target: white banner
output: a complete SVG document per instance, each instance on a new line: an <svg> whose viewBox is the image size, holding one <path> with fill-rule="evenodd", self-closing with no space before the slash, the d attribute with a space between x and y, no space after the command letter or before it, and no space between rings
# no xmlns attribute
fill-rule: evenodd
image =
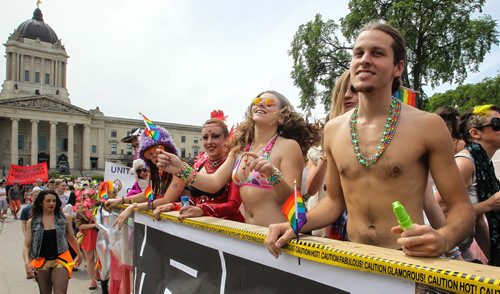
<svg viewBox="0 0 500 294"><path fill-rule="evenodd" d="M132 187L135 181L135 177L129 173L130 168L129 167L111 162L105 162L105 167L104 180L108 180L112 181L119 180L122 184L122 188L118 194L118 197L126 196L128 192Z"/></svg>

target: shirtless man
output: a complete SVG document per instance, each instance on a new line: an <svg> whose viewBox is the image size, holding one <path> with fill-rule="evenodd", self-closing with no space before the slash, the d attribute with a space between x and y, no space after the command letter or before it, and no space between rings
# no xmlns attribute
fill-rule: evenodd
<svg viewBox="0 0 500 294"><path fill-rule="evenodd" d="M301 231L305 232L327 226L337 219L346 207L349 215L347 229L349 241L396 249L403 249L406 254L413 256L438 256L450 250L473 229L473 209L467 198L465 187L453 158L452 139L441 117L393 101L392 94L399 85L399 79L404 69L405 55L404 40L398 31L384 22L376 22L367 26L361 31L356 40L350 67L352 85L359 92L359 106L343 115L329 121L325 128L324 150L328 162L326 181L328 195L313 209L307 213L307 222ZM445 225L437 230L423 224L423 204L429 169L434 177L437 188L451 207ZM265 243L271 254L278 258L282 246L296 236L288 223L269 225L269 232ZM400 229L392 212L391 202L401 200L414 222L413 228L404 232ZM385 129L389 133L385 140L380 138ZM400 124L392 124L390 119L398 120ZM388 129L392 126L396 128L395 133Z"/></svg>

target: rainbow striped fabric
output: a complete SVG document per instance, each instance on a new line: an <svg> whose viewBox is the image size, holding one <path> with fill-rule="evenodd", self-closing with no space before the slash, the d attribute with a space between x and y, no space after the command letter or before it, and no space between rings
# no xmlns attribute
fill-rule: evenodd
<svg viewBox="0 0 500 294"><path fill-rule="evenodd" d="M149 186L144 190L144 194L147 199L148 199L148 203L150 203L154 201L155 197L155 196L152 189L151 185L147 185Z"/></svg>
<svg viewBox="0 0 500 294"><path fill-rule="evenodd" d="M405 104L415 107L417 107L417 92L411 89L404 87L400 87L400 89L393 94L394 97L399 99Z"/></svg>
<svg viewBox="0 0 500 294"><path fill-rule="evenodd" d="M100 200L105 199L103 200L108 200L107 186L104 186L99 193L98 197Z"/></svg>
<svg viewBox="0 0 500 294"><path fill-rule="evenodd" d="M282 207L282 211L289 222L295 233L298 234L307 221L306 214L306 210L301 193L295 187L295 192L291 195L288 198L285 202Z"/></svg>
<svg viewBox="0 0 500 294"><path fill-rule="evenodd" d="M160 134L157 130L157 127L151 120L141 113L140 113L146 126L146 131L145 129L144 133L155 141L158 142Z"/></svg>

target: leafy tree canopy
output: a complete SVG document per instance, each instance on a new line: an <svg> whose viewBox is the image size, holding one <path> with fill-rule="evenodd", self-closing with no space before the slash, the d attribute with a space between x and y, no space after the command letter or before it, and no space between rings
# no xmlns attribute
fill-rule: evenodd
<svg viewBox="0 0 500 294"><path fill-rule="evenodd" d="M433 94L427 101L425 108L428 111L433 112L442 105L449 105L458 107L459 111L463 112L477 105L489 104L500 105L500 74L493 78L486 78L482 81L476 84L468 84L460 86L453 90L450 90L444 93Z"/></svg>
<svg viewBox="0 0 500 294"><path fill-rule="evenodd" d="M466 78L469 71L476 72L486 53L490 51L492 44L498 45L498 33L496 29L496 21L487 15L481 15L476 18L471 17L482 10L485 0L350 0L349 5L350 13L340 20L340 26L333 20L323 21L320 14L316 15L315 20L300 26L292 42L290 53L295 63L291 75L295 85L300 88L301 108L308 110L314 107L318 98L324 105L326 110L330 108L330 94L336 79L348 66L350 58L349 45L344 45L344 39L353 42L360 29L367 23L375 19L384 19L399 29L405 38L407 46L407 63L403 77L403 84L420 92L425 96L422 90L423 85L437 86L443 83L462 83Z"/></svg>

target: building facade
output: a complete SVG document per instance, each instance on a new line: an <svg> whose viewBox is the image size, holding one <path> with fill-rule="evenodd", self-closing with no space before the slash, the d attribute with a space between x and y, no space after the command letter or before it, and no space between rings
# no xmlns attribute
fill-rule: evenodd
<svg viewBox="0 0 500 294"><path fill-rule="evenodd" d="M41 10L36 7L32 18L20 24L8 38L6 44L6 75L0 94L0 164L1 172L6 175L11 164L20 165L31 165L46 161L50 170L54 171L58 165L63 162L69 166L70 172L74 175L102 173L106 161L130 165L133 158L133 150L131 144L122 143L120 139L130 134L132 128L145 127L142 120L106 116L99 108L85 110L71 103L66 85L67 61L69 57L63 45L52 28L44 22ZM201 145L200 139L201 127L197 126L162 122L154 122L170 131L182 159L191 160L197 155Z"/></svg>

